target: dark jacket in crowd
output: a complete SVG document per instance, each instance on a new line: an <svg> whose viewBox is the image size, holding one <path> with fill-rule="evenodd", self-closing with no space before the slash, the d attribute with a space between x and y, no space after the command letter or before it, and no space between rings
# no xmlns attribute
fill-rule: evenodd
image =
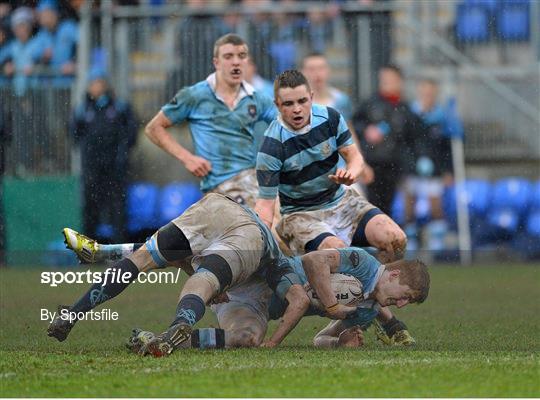
<svg viewBox="0 0 540 400"><path fill-rule="evenodd" d="M83 169L91 168L97 163L108 166L112 172L119 171L125 172L130 148L135 144L137 133L137 123L129 104L116 99L110 94L106 94L95 100L87 96L85 100L75 111L71 126L71 131L76 143L80 144Z"/></svg>

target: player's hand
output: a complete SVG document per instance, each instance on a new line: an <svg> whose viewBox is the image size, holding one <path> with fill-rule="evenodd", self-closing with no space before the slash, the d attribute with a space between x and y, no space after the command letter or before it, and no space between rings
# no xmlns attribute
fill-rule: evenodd
<svg viewBox="0 0 540 400"><path fill-rule="evenodd" d="M224 303L228 303L230 300L226 292L223 292L214 297L211 301L211 304L217 304Z"/></svg>
<svg viewBox="0 0 540 400"><path fill-rule="evenodd" d="M364 133L364 136L367 143L370 144L374 145L378 144L382 142L384 138L384 135L380 128L375 125L370 125L365 129Z"/></svg>
<svg viewBox="0 0 540 400"><path fill-rule="evenodd" d="M343 305L344 304L339 304L339 303L332 307L328 307L326 310L326 314L328 318L335 319L345 319L349 316L348 315L353 313L356 311L356 307L352 307Z"/></svg>
<svg viewBox="0 0 540 400"><path fill-rule="evenodd" d="M195 176L198 177L204 177L210 172L212 168L210 162L204 158L193 155L187 159L184 164L187 170Z"/></svg>
<svg viewBox="0 0 540 400"><path fill-rule="evenodd" d="M351 173L351 172L345 169L337 169L336 174L327 176L334 182L338 184L350 185L354 183L354 177Z"/></svg>
<svg viewBox="0 0 540 400"><path fill-rule="evenodd" d="M266 340L268 341L264 341L260 346L260 347L267 348L273 348L277 346L278 344L270 340Z"/></svg>
<svg viewBox="0 0 540 400"><path fill-rule="evenodd" d="M353 348L362 346L364 342L363 333L362 329L358 326L354 326L341 332L338 339L338 345L341 347L353 347Z"/></svg>

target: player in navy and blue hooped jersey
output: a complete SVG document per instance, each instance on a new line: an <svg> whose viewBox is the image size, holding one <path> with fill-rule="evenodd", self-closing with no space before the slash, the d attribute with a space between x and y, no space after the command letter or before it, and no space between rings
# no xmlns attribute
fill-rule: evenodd
<svg viewBox="0 0 540 400"><path fill-rule="evenodd" d="M282 219L276 227L276 231L285 244L294 252L298 254L320 249L354 246L361 247L373 246L379 249L382 262L388 262L402 257L406 246L406 236L396 223L349 186L358 180L363 171L364 160L353 142L344 118L333 108L312 104L313 95L306 79L300 71L290 70L279 75L275 82L275 101L280 114L267 130L257 158L257 177L259 185L259 196L255 209L263 221L271 227L276 196L280 199ZM391 312L383 308L379 319L384 323L393 319ZM340 154L346 162L346 168L341 168L338 164Z"/></svg>
<svg viewBox="0 0 540 400"><path fill-rule="evenodd" d="M270 122L276 117L276 110L271 99L256 91L244 78L244 72L248 59L248 47L244 40L235 34L228 34L215 41L213 61L216 71L205 80L180 90L169 103L162 107L161 111L148 124L145 131L148 137L157 145L177 159L196 177L202 178L201 188L204 193L212 191L228 195L238 201L253 206L257 188L254 169L256 160L257 145L260 141L256 136L255 124L260 121ZM194 154L190 153L171 136L167 130L171 126L185 121L189 123L194 147Z"/></svg>

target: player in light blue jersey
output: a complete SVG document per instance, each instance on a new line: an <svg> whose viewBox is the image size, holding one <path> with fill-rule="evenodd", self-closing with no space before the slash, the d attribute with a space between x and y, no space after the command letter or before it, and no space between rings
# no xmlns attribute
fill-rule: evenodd
<svg viewBox="0 0 540 400"><path fill-rule="evenodd" d="M201 187L203 192L216 192L228 195L238 201L253 206L255 200L257 188L254 170L258 143L255 124L260 121L270 122L276 117L276 111L271 99L255 90L252 85L244 80L244 73L248 58L248 48L244 40L235 34L228 34L215 41L213 61L216 71L205 80L180 90L175 96L148 124L145 131L150 140L177 159L196 177L202 178ZM173 138L167 130L171 126L185 121L189 123L194 147L194 155L187 150Z"/></svg>
<svg viewBox="0 0 540 400"><path fill-rule="evenodd" d="M337 346L358 347L363 343L363 330L367 329L376 317L381 306L395 305L400 308L410 303L421 303L428 297L430 278L426 267L422 262L401 260L384 266L361 248L348 248L335 250L320 250L301 256L282 258L276 267L268 269L266 279L274 293L260 289L266 285L262 282L251 281L249 287L245 286L242 301L250 304L260 315L260 324L246 329L199 328L190 342L184 342L181 347L190 348L254 347L259 345L266 331L268 320L279 319L279 325L269 339L262 343L262 347L274 347L279 345L302 317L312 315L329 316L328 311L312 307L303 287L309 279L318 294L330 288L330 273L343 273L356 277L363 285L363 301L355 307L347 307L352 312L343 319L333 321L314 338L314 345L322 347L333 347ZM151 332L136 330L130 339L130 350L137 352L145 351L144 342L156 336ZM393 333L399 332L407 327L395 319L388 324L388 329ZM335 303L334 293L330 296ZM218 319L220 314L218 307Z"/></svg>
<svg viewBox="0 0 540 400"><path fill-rule="evenodd" d="M344 118L332 108L312 104L312 92L306 79L299 71L291 70L280 74L275 82L275 102L279 110L278 118L268 128L257 159L257 177L259 184L259 197L255 209L265 224L272 225L275 200L279 193L282 218L276 228L276 232L288 247L297 254L325 248L362 247L373 246L380 250L379 257L385 263L402 257L406 246L406 236L396 223L352 188L348 187L359 179L364 165L363 158L354 144ZM393 319L391 311L382 308L380 318L381 322L385 323ZM339 154L346 162L346 168L339 168L338 163ZM415 342L409 334L411 344Z"/></svg>
<svg viewBox="0 0 540 400"><path fill-rule="evenodd" d="M394 305L400 308L410 303L422 303L428 296L430 279L426 266L420 261L399 260L390 264L384 265L361 248L346 248L322 250L309 253L301 257L290 258L285 262L281 262L278 268L272 269L267 279L270 286L274 291L270 304L269 314L271 319L280 318L286 311L291 296L288 292L295 285L303 286L309 282L317 293L322 303L335 304L335 297L330 285L330 273L338 273L350 275L358 279L362 283L364 300L356 306L356 310L344 319L332 322L316 336L314 342L316 346L326 347L342 345L346 346L351 345L348 341L362 339L348 334L354 332L358 335L370 326L377 316L381 308ZM389 337L400 335L408 328L394 317L383 326ZM272 348L284 339L283 333L289 330L283 319L271 338L264 345ZM305 314L327 316L325 312L310 305ZM348 332L341 341L339 336L344 332Z"/></svg>

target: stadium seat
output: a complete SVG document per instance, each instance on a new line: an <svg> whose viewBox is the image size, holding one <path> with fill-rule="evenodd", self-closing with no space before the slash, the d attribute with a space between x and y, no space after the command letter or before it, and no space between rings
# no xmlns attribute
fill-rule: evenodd
<svg viewBox="0 0 540 400"><path fill-rule="evenodd" d="M112 225L110 224L106 224L102 223L97 226L96 231L96 240L98 237L100 241L103 241L103 239L111 240L114 235L114 229Z"/></svg>
<svg viewBox="0 0 540 400"><path fill-rule="evenodd" d="M181 214L190 206L199 200L203 196L197 184L189 183L173 183L164 187L159 194L158 205L158 217L159 225L161 226L169 222Z"/></svg>
<svg viewBox="0 0 540 400"><path fill-rule="evenodd" d="M530 182L523 178L505 178L494 183L492 194L492 207L495 209L508 208L516 212L520 217L524 216L528 209L532 191L532 186Z"/></svg>
<svg viewBox="0 0 540 400"><path fill-rule="evenodd" d="M403 191L398 191L395 195L392 205L391 210L391 216L394 221L400 226L404 226L406 221L405 208L405 195Z"/></svg>
<svg viewBox="0 0 540 400"><path fill-rule="evenodd" d="M484 7L462 3L457 6L456 19L456 36L459 41L466 42L486 42L489 38L489 12Z"/></svg>
<svg viewBox="0 0 540 400"><path fill-rule="evenodd" d="M465 181L464 192L461 194L462 198L468 206L471 222L477 219L484 217L490 205L491 185L488 181L480 179L472 179ZM456 185L445 189L443 196L443 210L448 222L455 225L457 217L456 202Z"/></svg>
<svg viewBox="0 0 540 400"><path fill-rule="evenodd" d="M531 210L540 210L540 180L533 184L533 185L531 193L530 202L530 206Z"/></svg>
<svg viewBox="0 0 540 400"><path fill-rule="evenodd" d="M540 241L540 209L531 212L527 218L526 223L525 229L527 233L535 237Z"/></svg>
<svg viewBox="0 0 540 400"><path fill-rule="evenodd" d="M495 227L509 233L513 233L517 232L519 225L519 215L515 211L510 208L503 208L491 210L488 216L488 222L490 226Z"/></svg>
<svg viewBox="0 0 540 400"><path fill-rule="evenodd" d="M500 39L507 41L527 41L529 38L529 29L530 19L529 2L525 0L511 1L505 0L499 8L497 15L497 34Z"/></svg>
<svg viewBox="0 0 540 400"><path fill-rule="evenodd" d="M156 207L159 191L156 185L149 183L137 183L132 185L128 188L127 205L127 224L128 232L133 233L142 230L155 228L159 227L159 223L156 218Z"/></svg>
<svg viewBox="0 0 540 400"><path fill-rule="evenodd" d="M494 14L501 3L501 0L465 0L466 1L464 3L468 6L472 7L474 6L483 8L489 12L489 13Z"/></svg>

